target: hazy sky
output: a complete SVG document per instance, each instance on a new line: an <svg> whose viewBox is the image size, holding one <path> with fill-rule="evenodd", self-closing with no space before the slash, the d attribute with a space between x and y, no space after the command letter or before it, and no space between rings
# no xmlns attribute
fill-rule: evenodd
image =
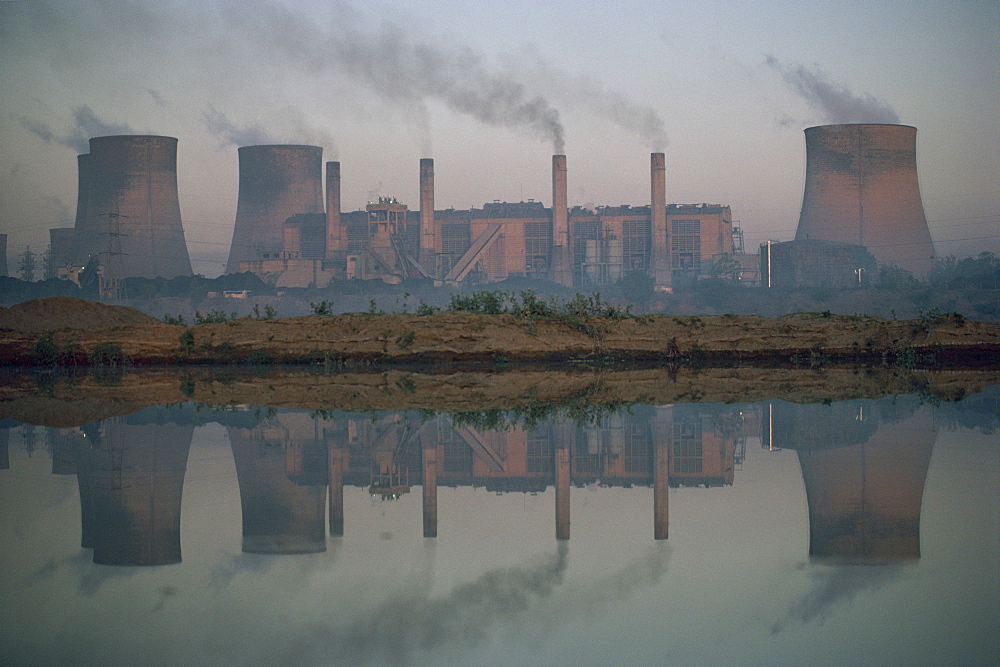
<svg viewBox="0 0 1000 667"><path fill-rule="evenodd" d="M73 226L77 191L76 154L87 151L87 138L109 134L148 133L178 137L178 176L182 221L196 274L219 275L228 253L237 202L238 146L262 143L299 143L323 146L325 159L342 162L342 209L357 210L374 194L390 195L418 208L418 159L435 158L436 208L467 208L495 200L551 200L550 155L557 150L567 153L570 205L649 204L649 152L666 152L668 202L728 204L745 232L748 252L767 239L790 240L797 224L804 180L806 126L844 122L898 122L917 127L917 157L925 211L939 256L1000 252L1000 7L996 0L931 2L693 2L645 1L599 2L422 0L369 2L161 2L6 0L0 2L0 232L7 233L11 271L25 245L44 250L50 227Z"/></svg>

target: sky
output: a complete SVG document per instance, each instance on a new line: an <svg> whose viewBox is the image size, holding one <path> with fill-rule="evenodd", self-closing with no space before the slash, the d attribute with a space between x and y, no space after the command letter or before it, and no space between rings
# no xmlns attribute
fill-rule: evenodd
<svg viewBox="0 0 1000 667"><path fill-rule="evenodd" d="M418 159L435 158L435 208L481 207L485 202L535 200L551 205L551 154L567 154L570 206L649 204L649 152L665 152L668 202L728 204L751 252L764 240L792 240L802 201L806 160L803 129L816 125L855 122L896 122L917 127L917 161L923 203L938 256L1000 252L1000 4L996 0L943 2L797 1L723 2L510 0L483 4L456 0L274 1L0 0L0 233L8 234L8 265L12 274L26 245L40 253L48 243L48 228L73 226L77 193L77 159L91 137L112 134L157 134L178 137L178 187L182 220L194 271L212 278L223 271L236 215L239 146L274 143L321 145L324 159L341 161L343 211L359 210L376 195L392 196L418 209Z"/></svg>

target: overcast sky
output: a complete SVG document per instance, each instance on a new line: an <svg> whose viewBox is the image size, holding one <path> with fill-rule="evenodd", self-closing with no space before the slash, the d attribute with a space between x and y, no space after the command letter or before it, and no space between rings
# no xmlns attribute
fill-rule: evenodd
<svg viewBox="0 0 1000 667"><path fill-rule="evenodd" d="M931 2L811 1L779 2L639 1L599 2L423 0L359 2L68 1L2 0L0 9L0 232L7 233L11 271L25 245L43 251L51 227L73 226L77 192L76 154L87 151L87 138L111 134L157 134L178 137L178 181L182 218L195 272L218 276L227 257L236 210L239 145L295 142L323 146L325 159L342 162L342 209L359 210L373 194L392 195L418 209L418 160L435 158L436 208L466 208L494 200L551 202L551 154L567 153L570 205L649 204L649 152L666 152L668 202L728 204L746 236L748 252L764 239L791 240L801 205L805 163L804 129L814 125L849 122L897 122L917 127L917 160L925 210L938 255L1000 252L1000 4L996 0Z"/></svg>

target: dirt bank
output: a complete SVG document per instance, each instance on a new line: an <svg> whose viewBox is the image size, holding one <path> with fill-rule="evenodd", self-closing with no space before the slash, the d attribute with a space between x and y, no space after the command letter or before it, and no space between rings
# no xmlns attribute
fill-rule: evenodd
<svg viewBox="0 0 1000 667"><path fill-rule="evenodd" d="M994 367L1000 366L1000 323L972 322L954 314L900 321L864 316L797 314L772 319L753 316L680 317L665 315L618 319L557 317L544 320L460 312L440 312L425 316L411 314L312 316L266 320L248 318L189 327L163 324L129 308L108 306L67 297L28 302L0 312L0 365L86 365L98 358L106 363L109 350L136 365L186 365L246 363L312 363L335 367L462 364L504 365L521 363L628 362L789 363L807 367L831 363L886 363L907 366L959 364ZM46 345L41 356L39 342L44 336Z"/></svg>

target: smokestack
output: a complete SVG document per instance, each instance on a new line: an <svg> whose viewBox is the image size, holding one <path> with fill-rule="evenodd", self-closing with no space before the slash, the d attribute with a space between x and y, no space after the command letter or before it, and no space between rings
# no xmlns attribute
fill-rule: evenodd
<svg viewBox="0 0 1000 667"><path fill-rule="evenodd" d="M177 186L176 155L178 139L172 137L141 135L121 135L90 138L90 156L78 156L80 186L78 200L75 261L83 264L91 254L101 256L102 263L117 262L121 275L116 277L173 277L193 274L181 221Z"/></svg>
<svg viewBox="0 0 1000 667"><path fill-rule="evenodd" d="M336 161L326 162L326 260L339 260L346 251L346 232L342 229L340 216L341 212L341 182L340 163Z"/></svg>
<svg viewBox="0 0 1000 667"><path fill-rule="evenodd" d="M572 269L570 259L567 194L567 168L565 155L552 155L552 181L553 185L552 206L552 255L550 267L550 280L565 286L572 286L573 282Z"/></svg>
<svg viewBox="0 0 1000 667"><path fill-rule="evenodd" d="M7 251L7 234L0 234L0 277L8 277Z"/></svg>
<svg viewBox="0 0 1000 667"><path fill-rule="evenodd" d="M314 146L290 145L259 145L239 147L239 188L236 220L226 273L239 272L241 262L258 260L260 253L277 252L282 249L284 222L293 215L305 213L321 213L323 209L322 180L322 148Z"/></svg>
<svg viewBox="0 0 1000 667"><path fill-rule="evenodd" d="M433 159L423 157L419 164L420 228L420 238L419 261L426 271L436 278L436 263L437 231L434 213L434 170Z"/></svg>
<svg viewBox="0 0 1000 667"><path fill-rule="evenodd" d="M655 287L669 287L672 282L669 235L666 210L665 155L660 152L651 154L651 230L653 238L650 266Z"/></svg>
<svg viewBox="0 0 1000 667"><path fill-rule="evenodd" d="M837 241L865 246L880 264L892 264L911 272L917 279L926 279L936 258L920 197L915 152L916 128L902 125L868 124L849 124L811 127L805 130L807 155L806 178L802 209L795 238Z"/></svg>

